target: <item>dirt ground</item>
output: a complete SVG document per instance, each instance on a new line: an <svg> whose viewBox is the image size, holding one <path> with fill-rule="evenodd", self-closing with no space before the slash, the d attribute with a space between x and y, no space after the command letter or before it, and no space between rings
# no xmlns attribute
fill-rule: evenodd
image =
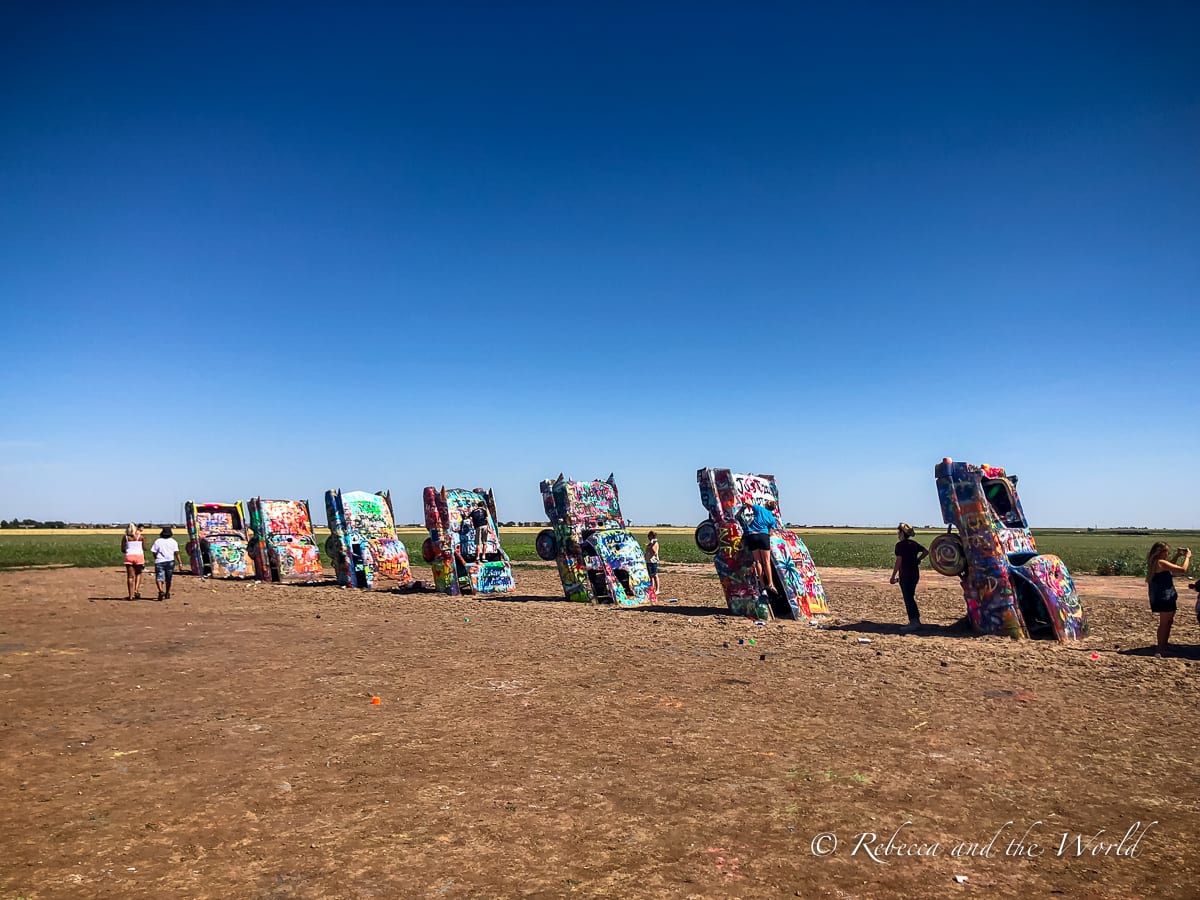
<svg viewBox="0 0 1200 900"><path fill-rule="evenodd" d="M1079 578L1093 636L1075 646L973 638L952 627L965 611L955 582L926 574L918 593L928 632L900 636L903 602L882 571L822 570L834 614L822 629L799 623L758 625L725 615L718 582L705 566L664 567L664 604L622 611L563 602L552 567L518 566L519 597L483 600L177 578L174 600L126 602L121 570L31 570L0 573L0 897L256 897L289 898L447 897L972 896L1197 897L1200 891L1200 628L1187 606L1177 619L1178 657L1152 658L1153 623L1138 579Z"/></svg>

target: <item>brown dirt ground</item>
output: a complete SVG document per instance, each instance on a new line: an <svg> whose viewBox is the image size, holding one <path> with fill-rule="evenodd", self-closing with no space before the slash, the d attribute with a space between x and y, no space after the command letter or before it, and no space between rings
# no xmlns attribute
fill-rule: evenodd
<svg viewBox="0 0 1200 900"><path fill-rule="evenodd" d="M126 602L119 569L0 572L0 898L173 896L314 898L524 896L989 896L1200 897L1200 736L1200 630L1189 609L1178 616L1179 658L1150 657L1153 624L1137 579L1079 579L1094 636L1074 646L967 637L951 628L964 611L955 583L927 574L918 594L930 630L920 637L897 634L903 603L882 572L823 570L834 614L827 631L795 623L762 627L723 615L718 582L705 566L665 567L663 589L680 602L626 612L562 602L551 567L519 566L519 597L496 601L179 579L172 602ZM1136 823L1156 822L1129 856L1091 856L1086 841L1101 829L1116 839ZM988 856L952 856L958 841L985 843L1000 830ZM884 842L904 825L891 850L854 851L865 832ZM896 843L941 843L931 856L897 855ZM827 831L839 839L831 856L814 855L813 839ZM1011 841L1027 831L1043 855L1019 856Z"/></svg>

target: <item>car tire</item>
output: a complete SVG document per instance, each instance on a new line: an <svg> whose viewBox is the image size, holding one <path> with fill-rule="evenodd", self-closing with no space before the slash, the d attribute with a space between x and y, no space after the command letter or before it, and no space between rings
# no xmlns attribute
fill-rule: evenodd
<svg viewBox="0 0 1200 900"><path fill-rule="evenodd" d="M535 547L537 554L542 560L549 561L556 560L558 553L558 543L557 538L553 530L549 529L545 529L537 534L535 541Z"/></svg>
<svg viewBox="0 0 1200 900"><path fill-rule="evenodd" d="M953 534L938 535L930 544L929 555L931 566L939 573L946 576L960 576L966 571L968 563L964 547L960 536Z"/></svg>
<svg viewBox="0 0 1200 900"><path fill-rule="evenodd" d="M421 545L421 555L426 563L432 563L440 554L439 548L434 543L432 538L426 538Z"/></svg>
<svg viewBox="0 0 1200 900"><path fill-rule="evenodd" d="M710 555L716 553L720 543L720 532L715 523L710 519L706 519L696 527L694 536L697 547L703 552Z"/></svg>

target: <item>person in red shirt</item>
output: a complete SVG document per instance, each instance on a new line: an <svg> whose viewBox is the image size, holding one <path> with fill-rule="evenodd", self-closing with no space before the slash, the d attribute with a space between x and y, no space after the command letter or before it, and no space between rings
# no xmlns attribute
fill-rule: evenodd
<svg viewBox="0 0 1200 900"><path fill-rule="evenodd" d="M920 562L929 555L927 549L913 539L914 531L913 527L906 523L900 523L898 527L899 542L895 546L895 561L890 580L891 585L899 582L908 617L908 624L901 629L902 632L913 632L921 627L920 614L915 598L915 591L919 580Z"/></svg>

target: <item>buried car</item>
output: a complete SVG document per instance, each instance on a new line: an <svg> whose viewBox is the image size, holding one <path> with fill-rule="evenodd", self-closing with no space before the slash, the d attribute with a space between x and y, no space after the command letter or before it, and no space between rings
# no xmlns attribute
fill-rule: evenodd
<svg viewBox="0 0 1200 900"><path fill-rule="evenodd" d="M701 468L697 473L701 501L710 516L695 529L695 541L701 550L712 555L730 611L764 620L769 617L812 620L814 615L829 612L823 585L814 563L803 541L788 528L774 528L770 535L770 554L776 582L783 587L782 593L763 595L764 588L754 570L752 553L744 544L741 514L745 504L763 504L770 499L778 506L778 488L773 475L738 474L728 469Z"/></svg>
<svg viewBox="0 0 1200 900"><path fill-rule="evenodd" d="M536 550L540 558L555 561L567 600L612 603L621 606L637 606L656 600L642 548L629 531L620 511L617 487L611 474L608 479L582 482L567 481L561 473L557 479L542 481L540 485L545 509L552 527L541 531L536 537Z"/></svg>
<svg viewBox="0 0 1200 900"><path fill-rule="evenodd" d="M330 534L326 541L326 551L332 559L339 585L370 589L380 577L396 582L402 587L411 586L413 581L407 549L397 536L389 492L372 493L360 491L343 492L335 489L326 492L325 499Z"/></svg>
<svg viewBox="0 0 1200 900"><path fill-rule="evenodd" d="M998 467L955 462L947 457L934 468L942 514L948 530L930 543L930 563L940 574L960 577L972 628L979 634L1000 634L1022 638L1052 636L1063 642L1087 635L1087 623L1077 591L1066 567L1058 557L1038 552L1016 490L1017 477Z"/></svg>
<svg viewBox="0 0 1200 900"><path fill-rule="evenodd" d="M244 504L240 501L229 503L199 503L187 500L184 509L189 539L186 546L192 574L220 578L235 578L252 577L255 572L248 548L247 519Z"/></svg>
<svg viewBox="0 0 1200 900"><path fill-rule="evenodd" d="M483 594L513 592L515 584L510 560L500 544L496 522L495 503L492 491L436 488L429 486L423 492L425 524L430 536L422 543L422 557L432 566L436 590L455 595L464 593ZM487 521L480 527L475 526L471 515L482 506ZM481 532L483 536L482 546L476 545Z"/></svg>
<svg viewBox="0 0 1200 900"><path fill-rule="evenodd" d="M314 537L308 500L266 500L255 498L247 502L252 533L249 547L259 578L264 581L313 583L323 580L323 570L318 547Z"/></svg>

